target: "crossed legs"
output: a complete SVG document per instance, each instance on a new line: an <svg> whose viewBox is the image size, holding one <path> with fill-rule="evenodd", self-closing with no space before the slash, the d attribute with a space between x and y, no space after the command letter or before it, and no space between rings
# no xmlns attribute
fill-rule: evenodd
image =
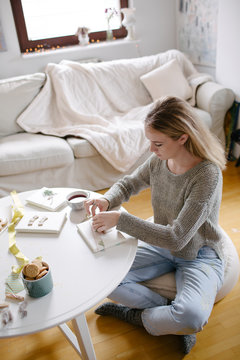
<svg viewBox="0 0 240 360"><path fill-rule="evenodd" d="M137 252L135 260L129 272L125 278L113 292L109 296L109 298L123 305L114 304L102 306L95 311L102 315L112 315L137 325L142 325L151 334L156 336L168 334L182 335L185 342L188 338L194 346L195 335L189 336L201 330L207 322L213 307L216 294L222 284L224 272L224 267L214 250L208 247L204 247L200 250L196 259L192 260L186 260L179 258L173 257L168 250L142 243ZM141 281L145 281L162 275L175 269L176 277L177 294L175 299L171 302L157 293L140 284Z"/></svg>

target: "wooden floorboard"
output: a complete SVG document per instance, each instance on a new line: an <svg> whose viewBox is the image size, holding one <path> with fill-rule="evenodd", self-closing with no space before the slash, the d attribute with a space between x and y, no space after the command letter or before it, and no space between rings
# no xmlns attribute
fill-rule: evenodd
<svg viewBox="0 0 240 360"><path fill-rule="evenodd" d="M236 360L240 358L240 280L234 289L222 300L215 305L208 323L204 328L202 332L197 334L197 343L189 355L184 356L180 350L179 337L171 335L158 337L150 336L144 329L135 327L110 317L100 317L94 314L94 309L87 312L87 319L96 354L98 360L179 360L184 358L194 360ZM79 356L67 341L59 329L56 327L39 333L16 338L0 340L0 360L78 360ZM240 167L236 168L234 163L229 163L223 174L224 180L222 205L220 215L220 224L232 239L240 256ZM149 190L145 190L136 196L132 197L128 203L123 205L129 212L144 219L152 216Z"/></svg>

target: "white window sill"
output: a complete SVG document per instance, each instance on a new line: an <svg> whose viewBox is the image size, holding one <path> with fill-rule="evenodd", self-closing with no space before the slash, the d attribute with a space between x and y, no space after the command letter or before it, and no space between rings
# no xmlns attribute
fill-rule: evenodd
<svg viewBox="0 0 240 360"><path fill-rule="evenodd" d="M131 46L133 45L137 47L139 45L140 41L141 40L133 40L119 39L115 39L117 40L99 42L89 43L91 44L85 46L77 45L71 46L61 47L58 49L52 49L41 51L40 52L34 51L26 53L24 53L21 55L23 59L27 59L35 57L43 57L45 56L59 54L59 55L64 54L82 53L84 56L84 53L91 53L91 51L93 51L97 49L102 49L106 48L107 49L116 47L127 46Z"/></svg>

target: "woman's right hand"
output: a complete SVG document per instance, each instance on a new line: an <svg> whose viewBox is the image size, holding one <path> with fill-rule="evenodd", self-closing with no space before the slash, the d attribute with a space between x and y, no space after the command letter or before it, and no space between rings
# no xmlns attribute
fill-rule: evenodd
<svg viewBox="0 0 240 360"><path fill-rule="evenodd" d="M87 214L90 215L95 216L96 212L97 207L101 213L103 211L107 211L107 210L109 206L109 201L104 198L97 198L99 199L94 199L86 200L85 203L84 203Z"/></svg>

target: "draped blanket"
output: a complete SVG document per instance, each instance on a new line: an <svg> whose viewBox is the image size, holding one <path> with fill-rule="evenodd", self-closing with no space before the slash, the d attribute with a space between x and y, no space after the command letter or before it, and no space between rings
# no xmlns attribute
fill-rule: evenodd
<svg viewBox="0 0 240 360"><path fill-rule="evenodd" d="M117 60L99 63L81 63L63 60L60 64L49 63L45 70L47 76L45 85L33 101L16 121L25 131L33 133L40 133L62 137L70 135L87 139L106 160L116 169L123 172L129 169L147 149L149 145L144 133L144 120L153 105L151 97L140 80L140 76L163 64L173 58L177 57L186 77L192 79L193 84L198 84L207 80L201 78L189 60L181 53L176 50L171 50L165 53L134 59ZM195 95L193 90L192 104L194 104Z"/></svg>

